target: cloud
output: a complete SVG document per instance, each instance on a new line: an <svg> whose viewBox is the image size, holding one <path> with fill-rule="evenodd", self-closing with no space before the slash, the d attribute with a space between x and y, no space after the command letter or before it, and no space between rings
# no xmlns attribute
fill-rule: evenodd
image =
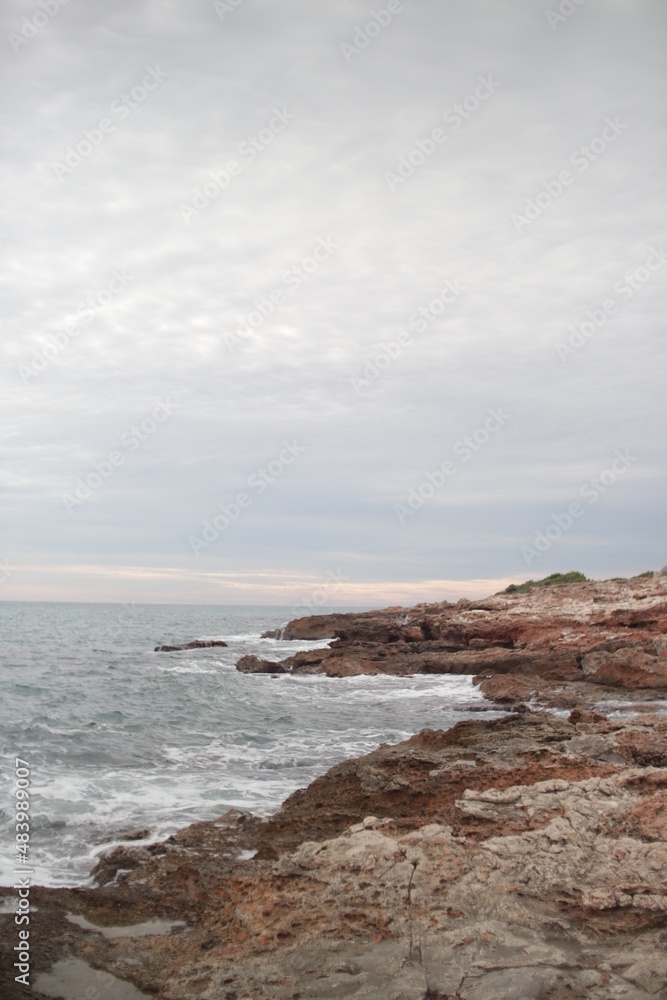
<svg viewBox="0 0 667 1000"><path fill-rule="evenodd" d="M178 573L211 573L195 593L215 601L221 593L216 572L239 579L262 568L278 581L305 574L317 580L338 565L364 589L364 604L394 585L415 588L422 581L515 578L525 571L519 550L574 491L624 447L639 456L628 477L544 557L544 568L626 573L664 560L657 498L664 493L664 268L625 299L614 289L666 243L661 193L664 175L664 5L587 1L553 31L545 15L555 3L409 3L348 62L341 49L372 17L368 4L244 1L220 17L213 5L163 0L66 4L15 51L10 40L38 10L21 2L6 4L0 16L4 117L0 179L0 287L4 315L0 500L8 533L0 547L32 579L30 595L73 595L67 566L170 567ZM298 439L308 450L197 562L187 541L286 440ZM498 405L513 418L409 524L398 524L392 508ZM68 512L62 500L164 396L178 403L178 411L119 466L83 506ZM556 350L611 295L619 309L565 364ZM359 394L351 379L401 334L409 345ZM466 290L439 312L438 299L446 283L460 281ZM498 84L476 107L474 93L486 77ZM3 585L3 596L21 595L19 571ZM333 252L311 264L319 240L336 244ZM404 163L404 178L391 189L384 176ZM249 331L231 351L228 338L241 328ZM201 205L186 222L182 205ZM534 215L518 232L512 219ZM609 140L609 119L623 124ZM445 135L431 151L433 129ZM573 181L557 190L564 169Z"/></svg>

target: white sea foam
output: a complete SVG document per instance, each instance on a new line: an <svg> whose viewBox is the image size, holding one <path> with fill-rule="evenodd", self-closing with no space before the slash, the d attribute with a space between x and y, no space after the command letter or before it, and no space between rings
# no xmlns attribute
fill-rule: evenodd
<svg viewBox="0 0 667 1000"><path fill-rule="evenodd" d="M31 864L35 870L34 883L46 885L82 885L100 856L119 844L155 843L191 822L218 817L233 807L268 816L288 795L343 759L367 753L381 742L397 742L422 728L446 728L462 719L466 704L484 704L484 698L468 676L445 676L328 678L322 675L244 675L234 665L245 652L280 659L299 650L327 647L327 640L293 642L260 638L263 630L280 626L285 616L277 609L145 608L135 609L134 618L115 621L109 608L93 606L26 607L23 612L10 608L4 626L0 608L0 650L5 650L8 662L1 668L7 696L0 720L5 723L0 749L11 760L16 753L31 762ZM12 850L13 784L6 768L0 779L0 883L11 886L16 863ZM194 635L229 642L229 647L190 652L185 656L161 658L151 654L155 645ZM143 841L125 839L139 830L150 831ZM14 682L17 666L21 673L20 691Z"/></svg>
<svg viewBox="0 0 667 1000"><path fill-rule="evenodd" d="M158 670L163 673L180 674L215 674L217 670L195 662L185 663L177 663L167 666L159 666Z"/></svg>

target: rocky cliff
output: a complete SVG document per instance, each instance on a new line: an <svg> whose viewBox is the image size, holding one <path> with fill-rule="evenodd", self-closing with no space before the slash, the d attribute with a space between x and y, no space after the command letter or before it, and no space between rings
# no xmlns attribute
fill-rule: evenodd
<svg viewBox="0 0 667 1000"><path fill-rule="evenodd" d="M329 648L300 652L280 662L248 656L239 661L237 669L247 672L323 673L333 677L360 674L472 674L488 696L506 703L535 700L545 705L569 707L592 700L615 700L622 689L624 700L646 700L652 690L658 698L667 688L667 576L658 575L621 581L587 582L531 589L525 593L502 593L482 601L419 605L413 608L391 608L376 612L326 615L289 622L282 635L289 638L332 638Z"/></svg>
<svg viewBox="0 0 667 1000"><path fill-rule="evenodd" d="M155 996L161 1000L261 1000L357 998L361 1000L584 1000L644 1000L667 997L667 713L665 625L667 577L576 585L490 599L337 617L333 647L290 658L281 669L329 672L472 672L487 693L515 709L500 719L463 721L449 731L424 731L396 746L383 745L365 757L343 762L293 796L267 821L238 811L189 827L160 845L119 849L97 865L98 889L32 890L34 955L35 989L27 994L8 979L5 996L91 996ZM309 625L291 622L292 635L326 636L332 625L323 616ZM6 955L14 935L4 934Z"/></svg>

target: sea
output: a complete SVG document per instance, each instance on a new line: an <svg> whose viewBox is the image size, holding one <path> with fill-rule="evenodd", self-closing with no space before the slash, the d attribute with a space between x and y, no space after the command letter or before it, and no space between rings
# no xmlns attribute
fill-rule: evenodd
<svg viewBox="0 0 667 1000"><path fill-rule="evenodd" d="M232 807L270 816L286 797L340 761L367 753L382 743L397 743L423 728L445 728L490 706L468 676L447 676L326 678L322 676L248 675L234 669L239 657L251 653L276 661L300 650L327 646L327 641L309 642L262 638L263 631L279 628L296 615L292 609L273 606L222 606L0 602L0 885L15 883L16 757L27 762L30 823L29 856L32 884L48 886L92 886L90 872L101 856L122 843L145 844L160 840L192 822L216 818ZM229 646L172 653L155 653L155 645L187 642L194 639L222 639ZM141 840L131 839L138 831L148 831Z"/></svg>

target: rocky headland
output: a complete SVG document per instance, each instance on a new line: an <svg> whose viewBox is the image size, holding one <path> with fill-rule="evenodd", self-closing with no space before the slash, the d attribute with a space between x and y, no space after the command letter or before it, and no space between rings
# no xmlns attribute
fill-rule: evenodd
<svg viewBox="0 0 667 1000"><path fill-rule="evenodd" d="M303 651L278 662L247 655L238 662L237 669L251 673L325 674L331 678L363 674L472 674L486 696L504 705L526 702L560 708L618 699L620 690L625 701L650 701L652 690L658 698L667 688L667 576L660 574L628 580L590 581L504 592L483 600L418 605L412 608L395 607L362 613L324 615L294 620L282 630L282 639L332 639L328 648Z"/></svg>
<svg viewBox="0 0 667 1000"><path fill-rule="evenodd" d="M156 997L160 1000L326 1000L341 997L363 1000L646 1000L667 997L667 575L621 581L585 582L499 594L483 601L462 601L347 615L318 616L289 623L282 637L333 640L328 647L299 653L279 663L245 657L240 671L320 673L333 677L364 673L469 673L493 704L510 709L503 717L466 719L448 731L424 730L398 746L382 745L367 756L343 762L291 797L267 820L234 810L213 821L191 825L163 843L120 847L98 863L95 889L31 889L32 990L25 990L7 974L4 997ZM14 944L13 914L2 914L4 958Z"/></svg>

